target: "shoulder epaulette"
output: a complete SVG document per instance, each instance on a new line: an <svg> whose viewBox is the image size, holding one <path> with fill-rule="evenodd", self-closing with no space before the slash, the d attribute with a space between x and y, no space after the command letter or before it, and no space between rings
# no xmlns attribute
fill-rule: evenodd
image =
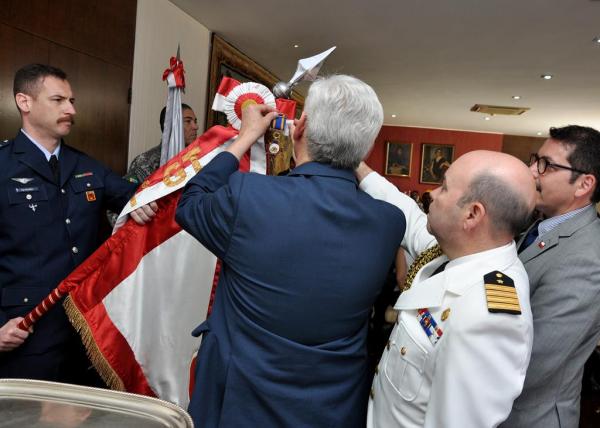
<svg viewBox="0 0 600 428"><path fill-rule="evenodd" d="M498 313L521 314L520 306L513 279L498 271L493 271L484 275L484 283L485 287L488 311L492 313Z"/></svg>

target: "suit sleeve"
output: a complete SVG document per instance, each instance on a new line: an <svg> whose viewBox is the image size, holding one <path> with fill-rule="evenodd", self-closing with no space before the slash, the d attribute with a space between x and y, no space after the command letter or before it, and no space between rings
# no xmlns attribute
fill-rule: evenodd
<svg viewBox="0 0 600 428"><path fill-rule="evenodd" d="M568 261L555 266L549 265L540 280L531 297L531 302L534 321L534 337L532 359L536 363L529 366L525 386L531 392L553 386L546 383L549 376L563 369L566 359L572 357L575 351L588 336L599 327L600 319L598 309L600 305L600 268L596 253L591 251L587 253L577 253L577 257L571 257Z"/></svg>
<svg viewBox="0 0 600 428"><path fill-rule="evenodd" d="M396 206L404 213L406 220L406 231L401 245L406 249L413 259L415 258L423 251L437 243L435 239L427 230L427 215L422 211L414 200L400 192L395 186L376 172L372 172L360 182L360 188L374 198L380 200L387 202Z"/></svg>
<svg viewBox="0 0 600 428"><path fill-rule="evenodd" d="M240 163L231 153L223 152L218 155L194 177L189 181L185 187L178 205L175 217L178 224L218 257L224 259L234 228L235 220L237 213L238 199L243 183L243 174L237 172Z"/></svg>
<svg viewBox="0 0 600 428"><path fill-rule="evenodd" d="M513 402L521 392L531 351L532 331L521 315L490 313L482 306L483 313L463 312L453 320L453 329L444 340L439 342L438 356L432 378L431 393L425 417L424 428L437 428L445 426L459 426L465 428L478 428L495 427L507 418L510 413ZM473 304L467 306L472 308Z"/></svg>

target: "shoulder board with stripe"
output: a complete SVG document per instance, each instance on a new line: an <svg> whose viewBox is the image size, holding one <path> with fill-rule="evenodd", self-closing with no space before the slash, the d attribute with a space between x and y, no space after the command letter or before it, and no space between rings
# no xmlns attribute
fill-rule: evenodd
<svg viewBox="0 0 600 428"><path fill-rule="evenodd" d="M484 275L484 281L488 310L490 313L507 313L516 315L521 314L521 310L518 298L514 284L514 282L511 278L499 271L493 271Z"/></svg>

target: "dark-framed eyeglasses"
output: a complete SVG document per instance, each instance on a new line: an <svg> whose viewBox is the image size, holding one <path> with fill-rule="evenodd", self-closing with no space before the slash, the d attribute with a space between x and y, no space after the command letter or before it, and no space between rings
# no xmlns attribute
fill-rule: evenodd
<svg viewBox="0 0 600 428"><path fill-rule="evenodd" d="M537 162L537 170L540 175L546 174L548 168L555 168L563 169L582 174L588 174L588 172L567 166L554 163L550 162L547 157L541 156L540 157L537 153L533 153L530 155L529 166L531 166Z"/></svg>

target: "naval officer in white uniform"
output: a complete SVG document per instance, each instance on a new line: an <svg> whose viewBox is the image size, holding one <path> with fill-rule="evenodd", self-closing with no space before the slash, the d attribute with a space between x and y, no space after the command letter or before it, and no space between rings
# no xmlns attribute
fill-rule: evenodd
<svg viewBox="0 0 600 428"><path fill-rule="evenodd" d="M528 168L515 157L496 152L476 151L462 156L447 170L442 186L432 192L433 199L428 216L421 212L417 205L386 180L362 163L357 172L361 188L374 197L395 204L404 211L408 228L402 245L414 257L428 248L431 260L415 276L411 287L402 293L394 307L399 311L398 319L374 377L368 412L368 427L445 427L476 428L495 427L508 417L515 398L520 394L531 353L533 333L527 273L518 258L513 238L524 227L534 208L535 186ZM435 253L436 239L444 255Z"/></svg>

